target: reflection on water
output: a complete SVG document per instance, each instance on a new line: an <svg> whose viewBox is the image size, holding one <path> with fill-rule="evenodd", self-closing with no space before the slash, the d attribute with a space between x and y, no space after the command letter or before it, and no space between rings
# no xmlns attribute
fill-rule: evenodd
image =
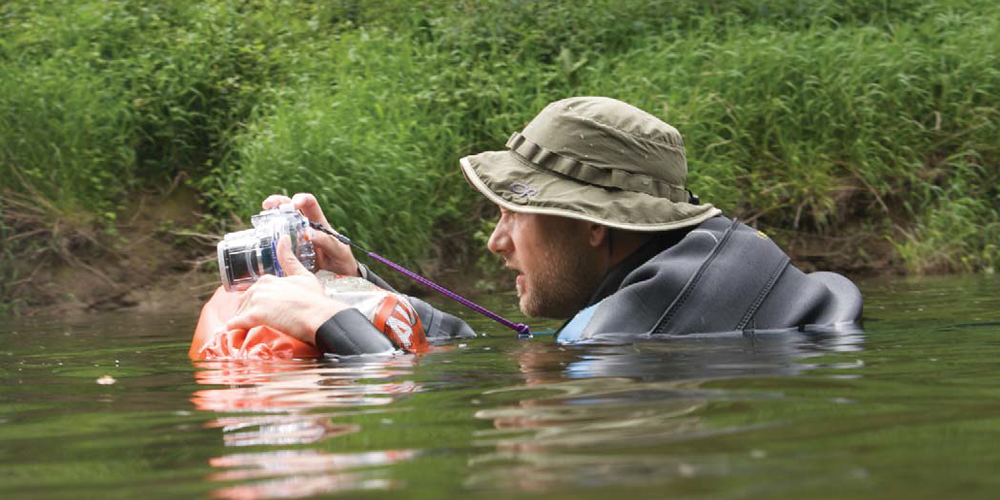
<svg viewBox="0 0 1000 500"><path fill-rule="evenodd" d="M331 423L328 416L313 417L303 416L263 416L259 417L231 417L216 419L205 426L222 428L224 443L228 446L288 445L295 444L303 444L360 431L360 427L356 425L339 425Z"/></svg>
<svg viewBox="0 0 1000 500"><path fill-rule="evenodd" d="M323 408L356 408L364 412L365 408L389 405L400 395L417 392L421 387L413 381L401 378L411 374L414 356L397 356L339 364L323 361L217 361L199 362L195 378L199 384L226 387L196 390L191 399L197 409L219 412L225 415L207 422L205 427L221 429L223 441L227 447L282 446L307 444L362 431L360 424L335 424L335 417L344 417L346 413L316 413L311 410ZM409 460L418 453L413 450L392 450L334 454L311 450L284 450L268 452L228 454L210 459L210 466L226 470L209 475L210 481L227 482L269 478L263 481L219 488L214 493L214 497L238 500L251 500L271 498L298 498L337 491L390 488L399 484L385 477L384 471L371 470L357 471Z"/></svg>
<svg viewBox="0 0 1000 500"><path fill-rule="evenodd" d="M209 480L223 482L255 480L269 478L263 481L220 488L213 493L216 498L236 500L251 500L273 498L298 498L339 491L382 489L399 486L398 482L389 478L385 471L373 470L349 472L371 467L388 465L412 459L417 453L411 450L347 454L331 454L308 450L296 451L288 450L272 452L245 454L234 454L212 459L210 465L228 470L210 475Z"/></svg>
<svg viewBox="0 0 1000 500"><path fill-rule="evenodd" d="M853 362L813 362L809 360L831 352L861 352L865 334L856 331L833 334L801 333L640 343L634 345L571 347L539 342L509 344L504 355L516 368L517 376L498 388L481 391L479 398L489 401L511 401L475 410L473 418L490 422L490 427L471 431L469 446L477 451L464 463L470 470L462 483L465 488L540 491L595 485L661 484L675 480L750 472L766 452L750 449L736 470L732 458L692 457L672 452L677 443L739 434L761 428L760 422L719 425L704 418L710 405L781 398L781 393L742 393L705 386L708 381L747 377L786 376L822 368L845 373L864 365ZM235 452L210 459L211 467L221 469L207 478L224 484L212 495L229 499L295 498L347 490L398 488L403 484L387 471L390 466L417 458L422 451L410 448L347 453L287 448L367 432L362 425L342 421L349 414L390 414L400 397L419 393L425 388L413 380L416 356L356 360L349 363L300 361L290 362L201 362L194 378L207 388L195 390L191 400L198 409L221 414L204 425L221 430L223 441L228 448L266 447L272 450L254 453ZM453 359L435 358L430 367L443 367Z"/></svg>
<svg viewBox="0 0 1000 500"><path fill-rule="evenodd" d="M491 421L493 428L475 433L476 444L495 449L470 461L475 470L466 481L467 486L544 491L570 486L659 484L679 478L730 473L730 461L696 460L670 453L671 443L735 434L758 428L761 424L711 426L701 415L709 403L781 398L780 394L757 393L750 395L704 388L706 381L736 377L792 375L814 368L853 369L864 365L853 363L805 363L801 361L828 352L860 352L865 334L856 328L850 332L761 335L751 338L719 338L641 343L632 345L579 348L526 344L513 353L526 384L490 391L486 394L545 394L521 399L516 404L477 411L474 417ZM747 456L760 458L762 451L753 449Z"/></svg>
<svg viewBox="0 0 1000 500"><path fill-rule="evenodd" d="M196 382L205 385L228 385L229 387L218 389L203 389L195 392L192 401L198 409L222 411L279 409L300 410L314 408L368 406L390 404L397 395L418 391L420 387L408 380L393 381L411 372L405 370L412 361L413 356L399 356L355 366L325 366L313 361L214 361L197 363L202 370L195 373ZM383 384L357 384L358 379L391 379Z"/></svg>
<svg viewBox="0 0 1000 500"><path fill-rule="evenodd" d="M864 285L867 332L760 334L750 338L693 338L620 346L559 346L543 335L522 343L483 321L472 326L491 335L455 343L425 355L321 362L189 362L186 355L194 316L95 315L73 322L63 318L19 319L0 326L0 498L202 498L245 499L342 497L501 498L523 495L589 500L616 495L638 498L994 498L999 490L1000 387L995 379L1000 346L1000 278L984 277ZM520 322L509 296L484 305Z"/></svg>

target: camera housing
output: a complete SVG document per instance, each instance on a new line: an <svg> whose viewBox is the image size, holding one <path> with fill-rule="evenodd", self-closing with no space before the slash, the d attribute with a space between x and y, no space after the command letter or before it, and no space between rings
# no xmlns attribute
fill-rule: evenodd
<svg viewBox="0 0 1000 500"><path fill-rule="evenodd" d="M217 244L218 261L221 281L226 291L241 291L248 288L263 276L269 274L280 276L285 276L277 257L277 244L282 236L289 235L294 253L300 262L312 272L315 268L315 253L310 232L308 219L293 208L291 204L283 204L276 209L264 210L250 219L253 228L226 234L223 240Z"/></svg>

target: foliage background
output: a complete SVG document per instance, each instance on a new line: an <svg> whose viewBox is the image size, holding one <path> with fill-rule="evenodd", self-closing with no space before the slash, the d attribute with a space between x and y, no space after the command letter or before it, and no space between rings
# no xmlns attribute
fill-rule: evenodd
<svg viewBox="0 0 1000 500"><path fill-rule="evenodd" d="M1000 5L988 0L717 0L582 0L573 3L541 0L203 1L13 0L0 5L0 287L0 298L16 300L13 284L30 278L24 260L71 266L80 251L120 252L122 217L133 212L138 195L169 192L179 184L194 192L198 221L180 229L209 236L237 228L270 192L316 192L335 225L361 242L427 272L472 265L489 226L490 208L466 186L456 165L462 155L503 147L504 140L550 101L573 95L605 95L628 101L676 125L686 138L692 190L727 212L773 233L803 261L841 253L838 267L848 270L992 271L1000 258L1000 126Z"/></svg>

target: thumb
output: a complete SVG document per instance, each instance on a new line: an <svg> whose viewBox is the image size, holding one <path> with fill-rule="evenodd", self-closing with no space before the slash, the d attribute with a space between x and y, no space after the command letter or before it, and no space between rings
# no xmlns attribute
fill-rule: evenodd
<svg viewBox="0 0 1000 500"><path fill-rule="evenodd" d="M311 275L310 271L301 263L292 251L290 237L286 235L279 240L277 248L277 258L282 270L286 276L305 275Z"/></svg>

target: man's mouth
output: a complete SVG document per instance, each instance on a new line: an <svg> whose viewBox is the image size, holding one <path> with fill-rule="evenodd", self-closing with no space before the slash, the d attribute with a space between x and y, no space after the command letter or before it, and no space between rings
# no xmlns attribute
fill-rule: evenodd
<svg viewBox="0 0 1000 500"><path fill-rule="evenodd" d="M520 297L524 291L526 282L526 278L523 272L519 269L513 266L508 263L505 267L509 270L516 272L517 274L515 281L515 286L518 297Z"/></svg>

